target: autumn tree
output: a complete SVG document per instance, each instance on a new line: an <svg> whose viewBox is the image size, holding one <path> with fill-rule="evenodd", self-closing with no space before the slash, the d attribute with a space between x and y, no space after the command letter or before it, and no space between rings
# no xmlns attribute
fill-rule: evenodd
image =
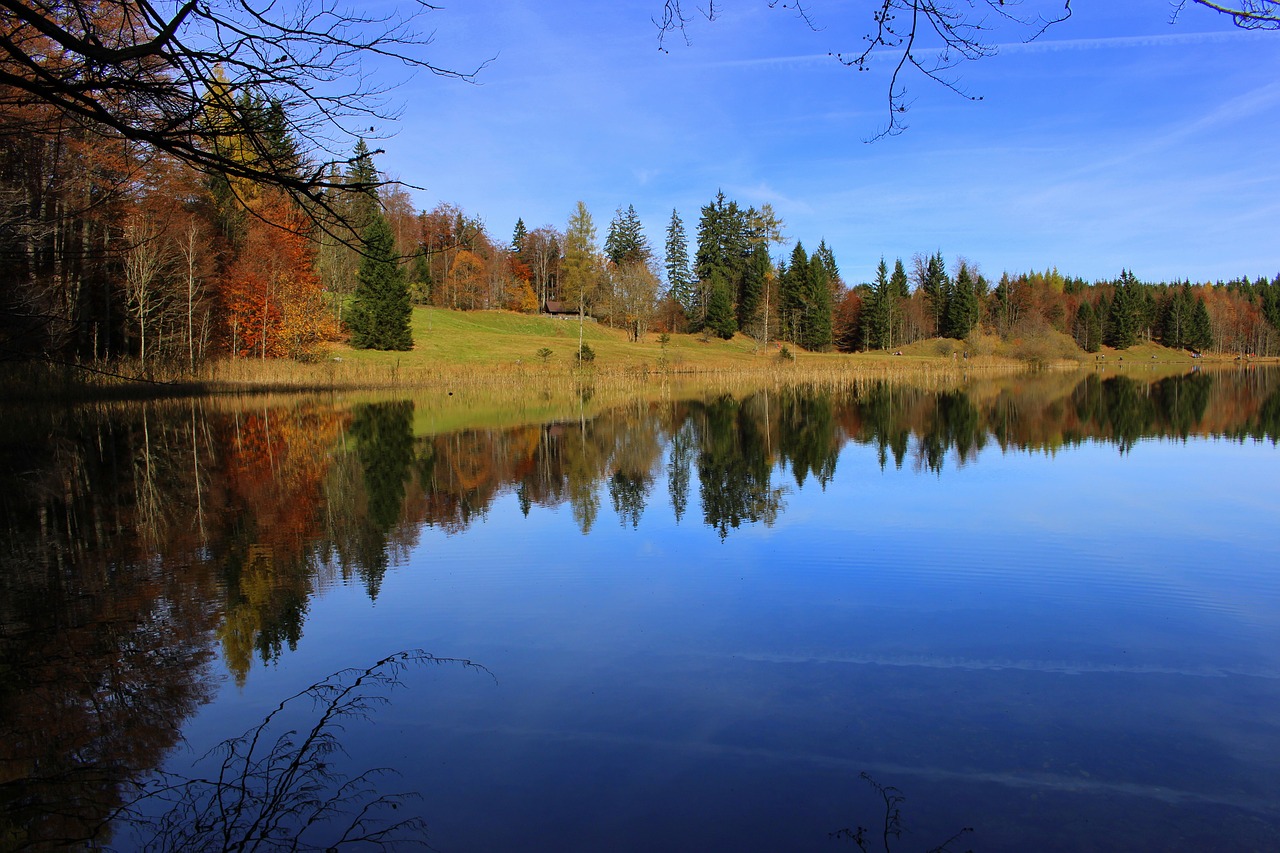
<svg viewBox="0 0 1280 853"><path fill-rule="evenodd" d="M524 263L528 264L531 274L530 284L536 295L538 310L542 309L551 298L558 293L558 281L563 237L553 226L540 226L527 234L520 254Z"/></svg>
<svg viewBox="0 0 1280 853"><path fill-rule="evenodd" d="M232 105L244 93L256 93L279 108L272 120L284 126L310 155L334 150L336 141L353 137L352 129L392 120L396 110L363 67L368 58L391 57L409 69L468 80L475 72L459 72L433 64L423 55L430 36L419 34L418 18L433 8L423 5L419 14L348 12L331 4L262 4L244 0L216 0L167 4L73 0L57 3L3 2L6 33L0 44L0 83L29 103L47 104L100 137L161 152L210 176L227 176L281 191L309 213L327 208L326 191L347 188L333 179L332 159L301 171L274 151L262 126ZM238 137L254 156L246 157L224 144L229 137Z"/></svg>
<svg viewBox="0 0 1280 853"><path fill-rule="evenodd" d="M583 202L579 201L568 222L564 238L564 253L560 268L559 288L561 298L564 302L577 306L579 315L579 352L582 353L583 337L583 324L587 308L594 297L600 282L601 267L600 258L596 244L596 230L592 216Z"/></svg>
<svg viewBox="0 0 1280 853"><path fill-rule="evenodd" d="M656 309L659 284L658 276L649 264L638 262L632 262L609 266L608 277L613 295L613 311L619 323L626 329L630 340L637 342L648 328Z"/></svg>

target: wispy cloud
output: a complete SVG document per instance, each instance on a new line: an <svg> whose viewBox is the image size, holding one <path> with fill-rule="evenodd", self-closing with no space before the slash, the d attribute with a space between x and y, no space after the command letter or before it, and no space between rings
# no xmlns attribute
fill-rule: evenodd
<svg viewBox="0 0 1280 853"><path fill-rule="evenodd" d="M1039 53L1098 50L1129 50L1142 47L1181 47L1194 45L1223 44L1248 40L1252 41L1269 37L1256 31L1233 30L1217 32L1175 32L1135 36L1122 36L1079 39L1038 39L1034 41L1002 43L996 46L1000 52L1015 53Z"/></svg>

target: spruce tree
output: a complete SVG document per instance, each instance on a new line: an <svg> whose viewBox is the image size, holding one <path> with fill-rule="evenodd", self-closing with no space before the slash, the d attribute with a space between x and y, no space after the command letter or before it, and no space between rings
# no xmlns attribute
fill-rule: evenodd
<svg viewBox="0 0 1280 853"><path fill-rule="evenodd" d="M892 296L887 265L883 255L877 267L876 278L872 284L867 305L863 312L863 324L864 328L863 341L865 347L883 349L890 346L891 311Z"/></svg>
<svg viewBox="0 0 1280 853"><path fill-rule="evenodd" d="M1073 336L1077 344L1086 352L1095 353L1099 350L1101 343L1100 326L1097 315L1092 305L1086 300L1082 300L1077 310L1073 325Z"/></svg>
<svg viewBox="0 0 1280 853"><path fill-rule="evenodd" d="M977 282L972 275L966 263L962 261L947 303L944 336L957 339L965 339L976 327L980 318L981 306L977 291Z"/></svg>
<svg viewBox="0 0 1280 853"><path fill-rule="evenodd" d="M348 213L348 223L355 234L362 235L374 220L381 215L377 186L379 176L370 151L364 140L359 139L343 179L346 184L356 188L351 191Z"/></svg>
<svg viewBox="0 0 1280 853"><path fill-rule="evenodd" d="M1214 345L1211 322L1206 305L1202 297L1197 297L1191 320L1191 332L1186 345L1198 352L1203 352L1211 349Z"/></svg>
<svg viewBox="0 0 1280 853"><path fill-rule="evenodd" d="M737 322L729 295L729 285L722 271L717 270L712 273L711 279L708 283L708 302L704 328L725 340L732 338L737 329Z"/></svg>
<svg viewBox="0 0 1280 853"><path fill-rule="evenodd" d="M1194 303L1187 285L1172 290L1164 305L1161 339L1164 344L1172 348L1182 348L1189 345L1191 334L1191 323L1194 310Z"/></svg>
<svg viewBox="0 0 1280 853"><path fill-rule="evenodd" d="M946 305L950 295L950 282L945 270L945 263L940 251L922 262L917 259L918 288L923 292L934 320L934 334L941 337L945 330Z"/></svg>
<svg viewBox="0 0 1280 853"><path fill-rule="evenodd" d="M525 241L527 237L527 229L522 218L518 218L514 229L511 247L512 251L519 255L523 250Z"/></svg>
<svg viewBox="0 0 1280 853"><path fill-rule="evenodd" d="M637 263L647 263L652 255L652 251L644 234L642 225L633 205L628 205L626 211L619 209L611 222L604 247L606 255L613 264L620 266Z"/></svg>
<svg viewBox="0 0 1280 853"><path fill-rule="evenodd" d="M710 295L710 284L713 273L720 272L727 284L731 307L735 310L740 298L749 258L752 251L752 236L751 217L756 212L740 210L736 202L726 200L721 190L712 202L702 208L698 231L698 242L694 262L694 274L701 291L701 301L704 306ZM696 328L701 318L695 316L691 318Z"/></svg>
<svg viewBox="0 0 1280 853"><path fill-rule="evenodd" d="M798 241L793 249L790 262L786 267L784 273L780 273L779 308L783 326L783 338L801 345L810 294L809 281L810 267L809 258L803 247L802 243Z"/></svg>
<svg viewBox="0 0 1280 853"><path fill-rule="evenodd" d="M890 289L891 299L889 303L890 307L889 330L890 337L885 346L890 348L902 342L905 336L905 318L902 306L911 296L908 276L902 258L896 258L894 270L890 278Z"/></svg>
<svg viewBox="0 0 1280 853"><path fill-rule="evenodd" d="M673 209L667 232L665 248L665 265L669 295L678 303L687 317L692 317L696 302L692 278L690 274L686 234L677 210Z"/></svg>
<svg viewBox="0 0 1280 853"><path fill-rule="evenodd" d="M828 269L824 263L820 252L816 251L810 259L808 281L808 303L801 343L807 349L814 351L824 350L830 347L833 342L833 301Z"/></svg>
<svg viewBox="0 0 1280 853"><path fill-rule="evenodd" d="M1139 292L1140 285L1133 273L1123 269L1120 278L1116 283L1113 297L1111 301L1106 330L1106 343L1117 349L1126 349L1137 343L1144 307L1143 294Z"/></svg>
<svg viewBox="0 0 1280 853"><path fill-rule="evenodd" d="M413 344L410 326L411 307L407 283L396 255L392 231L384 217L376 215L363 234L363 251L353 304L348 321L352 334L352 345L362 349L393 350L410 350Z"/></svg>
<svg viewBox="0 0 1280 853"><path fill-rule="evenodd" d="M737 327L747 332L753 327L760 309L771 265L766 244L762 242L755 245L745 271L737 305Z"/></svg>

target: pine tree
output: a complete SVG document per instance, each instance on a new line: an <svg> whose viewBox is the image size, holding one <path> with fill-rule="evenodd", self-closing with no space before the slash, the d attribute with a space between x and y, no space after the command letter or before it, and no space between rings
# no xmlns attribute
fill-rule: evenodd
<svg viewBox="0 0 1280 853"><path fill-rule="evenodd" d="M384 217L377 215L363 234L363 252L354 299L348 322L352 333L352 343L356 348L386 350L410 350L413 344L410 326L411 307L407 284L396 255L393 234Z"/></svg>
<svg viewBox="0 0 1280 853"><path fill-rule="evenodd" d="M687 241L683 224L677 211L673 209L667 232L665 250L665 265L669 295L679 304L687 317L692 317L696 301L692 279L690 274Z"/></svg>

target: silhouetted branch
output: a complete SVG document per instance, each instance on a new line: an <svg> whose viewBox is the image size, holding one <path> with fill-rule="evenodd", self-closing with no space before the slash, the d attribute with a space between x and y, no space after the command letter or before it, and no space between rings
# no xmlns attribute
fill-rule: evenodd
<svg viewBox="0 0 1280 853"><path fill-rule="evenodd" d="M868 783L881 798L884 809L880 832L881 849L886 853L892 853L894 844L899 841L903 833L901 806L906 799L901 790L893 786L881 785L865 771L860 774L860 778ZM855 829L846 828L830 833L830 837L851 841L864 853L870 853L872 842L868 840L868 836L873 830L860 825ZM950 846L963 836L974 831L971 827L965 827L938 846L930 848L925 853L948 853Z"/></svg>
<svg viewBox="0 0 1280 853"><path fill-rule="evenodd" d="M267 0L217 0L156 3L149 0L43 2L0 0L0 88L0 97L15 103L45 103L84 121L97 132L160 150L202 171L281 188L296 199L328 208L326 191L367 191L378 183L358 185L330 176L355 138L373 135L377 126L398 116L387 94L401 81L372 82L367 62L388 59L406 69L471 82L487 61L468 71L437 66L423 56L433 37L417 28L421 16L440 7L418 0L413 11L376 14L342 6L339 0L306 0L288 5ZM279 104L285 129L299 142L309 163L277 151L253 117L235 110L236 101L246 95Z"/></svg>
<svg viewBox="0 0 1280 853"><path fill-rule="evenodd" d="M390 815L418 795L409 793L381 793L377 782L394 771L376 767L349 778L335 768L336 755L345 754L339 736L346 721L370 719L375 710L389 702L389 693L402 684L402 675L410 665L458 665L493 675L481 665L460 658L440 658L420 650L397 652L363 669L344 669L281 701L257 726L218 745L201 759L220 758L213 778L187 778L174 774L160 774L116 815L130 822L148 850L247 850L260 849L331 850L355 845L398 849L407 845L428 847L426 822L416 816L396 820ZM310 728L274 734L277 723L299 703L310 702L317 715ZM164 805L163 813L151 817L157 803Z"/></svg>
<svg viewBox="0 0 1280 853"><path fill-rule="evenodd" d="M1280 0L1243 0L1239 3L1229 5L1205 0L1190 0L1192 2L1231 17L1234 25L1243 29L1280 30ZM1179 0L1175 5L1174 14L1175 19L1189 0Z"/></svg>

